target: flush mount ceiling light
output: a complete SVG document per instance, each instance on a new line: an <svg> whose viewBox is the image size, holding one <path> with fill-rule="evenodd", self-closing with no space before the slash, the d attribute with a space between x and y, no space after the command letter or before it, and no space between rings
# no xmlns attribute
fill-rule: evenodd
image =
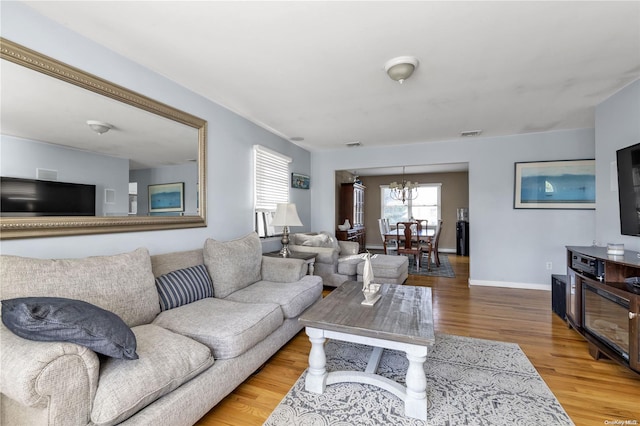
<svg viewBox="0 0 640 426"><path fill-rule="evenodd" d="M403 56L401 57L397 57L390 60L385 64L385 70L389 76L392 80L397 81L401 84L408 78L409 78L417 67L419 63L417 58L409 56Z"/></svg>
<svg viewBox="0 0 640 426"><path fill-rule="evenodd" d="M112 130L113 126L107 123L101 122L102 121L91 120L87 120L87 125L95 132L101 135L102 134L108 132L111 128Z"/></svg>

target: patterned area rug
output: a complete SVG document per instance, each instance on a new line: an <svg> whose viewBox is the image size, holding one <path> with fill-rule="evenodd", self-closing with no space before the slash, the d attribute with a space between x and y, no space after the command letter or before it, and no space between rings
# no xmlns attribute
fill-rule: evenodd
<svg viewBox="0 0 640 426"><path fill-rule="evenodd" d="M436 335L436 343L430 351L425 366L427 378L427 422L405 417L403 402L392 394L375 386L356 383L340 383L327 386L325 393L320 395L304 391L305 371L264 424L268 426L281 426L414 425L452 426L463 425L574 425L521 349L515 344L448 335ZM364 371L371 348L361 345L330 340L326 345L328 371L353 369ZM408 362L404 353L385 349L378 373L403 384Z"/></svg>
<svg viewBox="0 0 640 426"><path fill-rule="evenodd" d="M431 271L428 271L427 267L426 258L421 262L420 266L420 270L416 270L416 268L412 257L409 257L409 266L408 273L414 275L418 275L440 277L454 278L455 274L450 263L447 255L442 253L439 254L441 266L437 266L434 261L431 264Z"/></svg>
<svg viewBox="0 0 640 426"><path fill-rule="evenodd" d="M433 261L431 265L431 271L427 270L426 260L421 263L420 270L416 270L414 263L413 257L409 256L409 268L408 273L414 275L418 275L440 277L454 278L455 274L448 258L447 254L441 253L439 254L441 265L438 267ZM371 254L384 254L383 250L368 249ZM395 254L395 252L391 250L390 254Z"/></svg>

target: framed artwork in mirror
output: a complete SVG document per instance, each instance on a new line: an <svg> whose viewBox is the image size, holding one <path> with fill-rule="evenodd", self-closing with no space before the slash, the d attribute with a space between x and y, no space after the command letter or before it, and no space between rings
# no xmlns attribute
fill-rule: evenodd
<svg viewBox="0 0 640 426"><path fill-rule="evenodd" d="M589 159L585 160L574 160L531 162L515 162L514 209L595 209L595 195L596 191L595 172L595 160Z"/></svg>
<svg viewBox="0 0 640 426"><path fill-rule="evenodd" d="M175 183L148 185L149 207L150 214L158 213L179 212L184 212L184 182Z"/></svg>

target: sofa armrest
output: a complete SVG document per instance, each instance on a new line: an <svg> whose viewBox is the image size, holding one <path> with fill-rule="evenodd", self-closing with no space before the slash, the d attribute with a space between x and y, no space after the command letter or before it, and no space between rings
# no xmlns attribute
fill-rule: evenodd
<svg viewBox="0 0 640 426"><path fill-rule="evenodd" d="M299 259L264 256L262 256L262 260L261 273L262 279L266 281L288 283L298 281L307 273L307 267L305 261Z"/></svg>
<svg viewBox="0 0 640 426"><path fill-rule="evenodd" d="M0 339L3 349L0 353L0 390L4 397L8 397L19 404L12 404L12 408L19 410L21 405L46 410L50 425L87 425L90 421L90 414L98 383L100 362L97 355L88 348L73 343L61 342L41 342L24 339L14 334L4 326L0 326ZM2 418L21 418L21 413L4 413Z"/></svg>
<svg viewBox="0 0 640 426"><path fill-rule="evenodd" d="M338 242L340 246L340 256L350 255L359 253L359 243L357 242L349 241L345 241L339 240Z"/></svg>

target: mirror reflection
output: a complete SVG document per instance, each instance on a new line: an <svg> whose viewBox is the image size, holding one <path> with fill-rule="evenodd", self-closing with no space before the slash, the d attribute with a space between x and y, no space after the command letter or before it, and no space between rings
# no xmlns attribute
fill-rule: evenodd
<svg viewBox="0 0 640 426"><path fill-rule="evenodd" d="M39 67L43 61L21 61L22 55L7 55L7 50L12 49L42 58L36 53L2 39L1 107L0 168L2 179L1 238L15 237L172 228L187 226L205 226L203 207L205 180L204 155L205 121L86 74L79 77L80 84L64 81L68 73L63 68L59 75L46 74L52 67ZM95 187L94 212L87 208L87 187ZM77 190L66 197L83 197L83 203L64 202L62 193ZM43 62L52 62L57 66L72 68L44 57ZM75 210L74 204L84 205L81 210ZM17 234L13 230L30 231Z"/></svg>

